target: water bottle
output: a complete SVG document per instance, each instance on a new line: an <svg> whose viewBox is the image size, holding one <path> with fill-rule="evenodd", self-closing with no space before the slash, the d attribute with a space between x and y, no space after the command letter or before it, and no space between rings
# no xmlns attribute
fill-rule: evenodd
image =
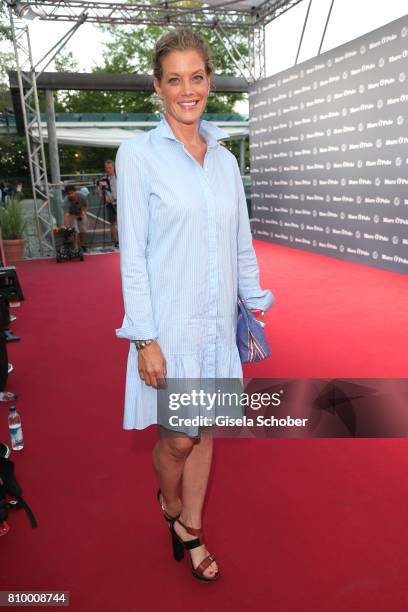
<svg viewBox="0 0 408 612"><path fill-rule="evenodd" d="M16 451L23 449L24 444L23 441L23 435L20 415L18 413L15 406L11 406L9 409L8 422L12 449Z"/></svg>

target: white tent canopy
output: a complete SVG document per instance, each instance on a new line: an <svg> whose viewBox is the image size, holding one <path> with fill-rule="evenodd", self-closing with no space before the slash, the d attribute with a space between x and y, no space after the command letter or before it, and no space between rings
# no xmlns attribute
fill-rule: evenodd
<svg viewBox="0 0 408 612"><path fill-rule="evenodd" d="M57 140L60 145L71 145L95 147L118 147L130 137L144 134L145 130L135 128L129 129L131 130L118 127L102 128L88 126L62 127L57 123L56 131L57 133ZM248 122L217 122L217 125L228 133L229 138L243 138L248 135ZM42 134L44 141L48 142L48 135L46 126L42 126Z"/></svg>

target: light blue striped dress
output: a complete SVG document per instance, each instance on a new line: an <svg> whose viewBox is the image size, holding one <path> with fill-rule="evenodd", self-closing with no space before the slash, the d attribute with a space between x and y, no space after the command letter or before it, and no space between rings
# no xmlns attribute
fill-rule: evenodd
<svg viewBox="0 0 408 612"><path fill-rule="evenodd" d="M242 378L242 368L236 344L237 292L249 308L267 310L274 301L271 291L260 289L258 265L253 247L244 190L236 158L218 140L227 137L226 132L207 121L201 119L200 132L208 143L204 166L200 165L173 133L163 114L159 126L141 136L131 137L119 147L116 161L117 183L117 210L120 247L120 263L125 314L122 327L116 330L117 337L131 340L157 338L166 361L167 378ZM124 429L142 429L157 422L156 397L157 391L143 382L138 374L137 353L134 343L130 342L126 376Z"/></svg>

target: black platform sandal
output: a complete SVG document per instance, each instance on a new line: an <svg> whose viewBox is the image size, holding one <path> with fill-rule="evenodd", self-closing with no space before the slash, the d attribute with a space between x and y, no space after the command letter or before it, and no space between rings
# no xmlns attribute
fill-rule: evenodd
<svg viewBox="0 0 408 612"><path fill-rule="evenodd" d="M173 552L174 559L180 562L183 558L185 549L190 550L198 547L204 544L204 538L202 529L197 529L186 526L177 518L169 524L170 531L172 536ZM201 581L209 583L216 581L220 575L219 569L211 578L204 576L205 570L216 560L214 555L208 554L195 568L191 560L192 573L194 577ZM191 535L196 536L196 539L184 541L176 532L174 528L174 524L176 521Z"/></svg>
<svg viewBox="0 0 408 612"><path fill-rule="evenodd" d="M161 489L158 489L157 494L156 496L161 509L163 515L168 524L170 524L174 522L174 521L178 519L181 513L177 514L177 516L171 516L166 510L163 504L162 497Z"/></svg>

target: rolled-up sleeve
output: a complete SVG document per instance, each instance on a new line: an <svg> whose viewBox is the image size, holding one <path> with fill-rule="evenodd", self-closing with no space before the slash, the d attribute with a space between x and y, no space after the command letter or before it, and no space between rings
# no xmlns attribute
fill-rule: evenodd
<svg viewBox="0 0 408 612"><path fill-rule="evenodd" d="M261 289L259 283L259 269L254 249L249 219L244 187L237 162L235 161L234 167L235 171L235 179L238 193L239 217L237 242L238 248L238 294L248 308L267 311L271 307L274 302L274 297L271 291Z"/></svg>
<svg viewBox="0 0 408 612"><path fill-rule="evenodd" d="M120 248L120 266L122 282L122 289L125 314L121 328L115 330L117 337L132 340L157 338L158 334L156 325L154 320L146 258L146 249L148 237L149 209L149 179L143 162L129 143L125 143L119 148L116 159L117 187L117 219Z"/></svg>

